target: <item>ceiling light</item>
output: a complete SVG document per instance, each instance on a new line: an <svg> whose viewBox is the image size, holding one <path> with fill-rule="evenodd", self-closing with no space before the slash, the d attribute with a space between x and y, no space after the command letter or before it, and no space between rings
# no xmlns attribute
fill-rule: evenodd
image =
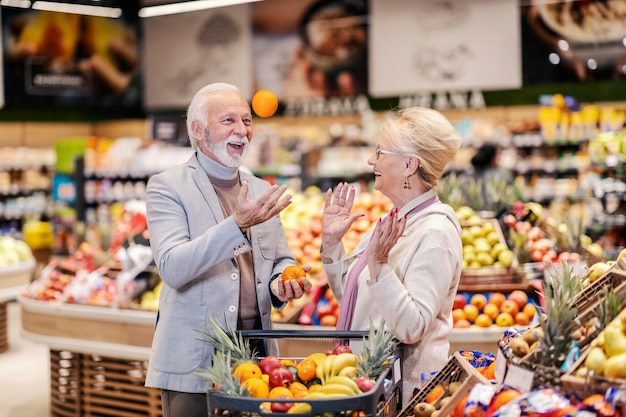
<svg viewBox="0 0 626 417"><path fill-rule="evenodd" d="M0 0L0 5L3 6L13 7L26 8L30 8L31 4L31 0Z"/></svg>
<svg viewBox="0 0 626 417"><path fill-rule="evenodd" d="M33 9L49 11L69 13L114 18L119 18L123 11L119 8L85 5L44 1L35 1L32 6Z"/></svg>
<svg viewBox="0 0 626 417"><path fill-rule="evenodd" d="M145 7L140 9L138 15L143 18L165 15L189 12L213 8L222 7L246 3L256 2L262 0L198 0L194 1L190 1L152 6Z"/></svg>

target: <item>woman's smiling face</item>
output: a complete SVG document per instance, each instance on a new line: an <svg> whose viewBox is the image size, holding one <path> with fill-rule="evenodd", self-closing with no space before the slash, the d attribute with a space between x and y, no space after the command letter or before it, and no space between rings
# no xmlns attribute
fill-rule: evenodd
<svg viewBox="0 0 626 417"><path fill-rule="evenodd" d="M405 160L407 157L389 147L384 137L381 137L376 147L375 153L368 159L367 163L373 167L375 180L374 184L374 188L393 200L396 194L402 191L404 183Z"/></svg>

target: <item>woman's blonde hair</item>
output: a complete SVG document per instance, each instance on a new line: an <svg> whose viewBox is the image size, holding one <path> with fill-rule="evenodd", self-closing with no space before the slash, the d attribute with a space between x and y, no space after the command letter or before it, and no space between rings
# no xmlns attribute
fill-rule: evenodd
<svg viewBox="0 0 626 417"><path fill-rule="evenodd" d="M201 124L205 130L207 126L206 119L206 115L209 106L211 93L226 90L240 92L239 88L234 85L226 83L213 83L205 86L198 91L194 96L188 107L187 111L186 126L192 149L196 150L199 141L202 140L202 137L195 137L192 127L193 120L197 120Z"/></svg>
<svg viewBox="0 0 626 417"><path fill-rule="evenodd" d="M412 107L404 109L396 110L388 115L383 122L381 132L391 147L401 153L407 155L416 156L420 162L420 166L418 170L418 176L427 188L431 189L437 185L437 181L442 175L446 166L455 156L461 144L461 140L454 127L445 116L436 110L420 107Z"/></svg>

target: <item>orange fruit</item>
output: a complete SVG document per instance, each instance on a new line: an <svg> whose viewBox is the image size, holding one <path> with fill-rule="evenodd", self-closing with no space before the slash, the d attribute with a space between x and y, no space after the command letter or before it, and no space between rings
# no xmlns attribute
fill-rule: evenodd
<svg viewBox="0 0 626 417"><path fill-rule="evenodd" d="M320 318L320 325L323 326L329 326L331 327L336 325L338 317L333 314L329 314Z"/></svg>
<svg viewBox="0 0 626 417"><path fill-rule="evenodd" d="M242 384L242 386L248 389L250 392L251 397L256 398L267 398L269 394L270 389L268 384L260 378L254 377L245 380Z"/></svg>
<svg viewBox="0 0 626 417"><path fill-rule="evenodd" d="M318 388L322 386L321 384L312 384L312 385L308 387L309 394L310 393L315 392Z"/></svg>
<svg viewBox="0 0 626 417"><path fill-rule="evenodd" d="M509 313L511 316L515 316L520 310L520 308L516 302L510 299L503 302L501 308L501 312L505 313Z"/></svg>
<svg viewBox="0 0 626 417"><path fill-rule="evenodd" d="M254 377L259 379L263 373L260 367L255 363L249 362L245 362L240 364L235 368L233 372L233 376L239 379L240 382L243 382L250 378Z"/></svg>
<svg viewBox="0 0 626 417"><path fill-rule="evenodd" d="M276 386L269 391L268 398L294 398L294 395L290 389L286 387L282 386Z"/></svg>
<svg viewBox="0 0 626 417"><path fill-rule="evenodd" d="M518 312L514 317L515 324L522 326L526 326L530 325L530 320L527 315L523 312Z"/></svg>
<svg viewBox="0 0 626 417"><path fill-rule="evenodd" d="M461 308L457 308L452 311L452 316L454 324L455 323L460 320L465 320L466 318L465 312Z"/></svg>
<svg viewBox="0 0 626 417"><path fill-rule="evenodd" d="M504 327L509 327L513 325L514 323L514 317L509 313L505 313L503 312L498 315L495 322L497 326Z"/></svg>
<svg viewBox="0 0 626 417"><path fill-rule="evenodd" d="M289 389L293 394L294 398L303 398L309 391L307 387L307 386L300 382L296 381L294 381L289 385Z"/></svg>
<svg viewBox="0 0 626 417"><path fill-rule="evenodd" d="M425 399L425 403L426 402L430 404L434 404L444 393L446 391L444 387L440 385L436 385L428 394Z"/></svg>
<svg viewBox="0 0 626 417"><path fill-rule="evenodd" d="M491 327L492 323L492 319L486 314L483 313L478 315L474 322L475 325L479 327L488 328L486 327Z"/></svg>
<svg viewBox="0 0 626 417"><path fill-rule="evenodd" d="M519 309L523 309L523 308L526 304L528 301L528 296L525 291L519 290L513 290L509 295L507 299L513 301L517 304Z"/></svg>
<svg viewBox="0 0 626 417"><path fill-rule="evenodd" d="M471 323L467 320L465 319L461 319L453 323L453 327L456 328L467 328L471 327Z"/></svg>
<svg viewBox="0 0 626 417"><path fill-rule="evenodd" d="M488 303L491 304L498 306L496 307L501 307L502 303L506 300L506 296L503 293L499 292L494 292L489 296Z"/></svg>
<svg viewBox="0 0 626 417"><path fill-rule="evenodd" d="M470 304L475 305L480 311L484 308L487 303L487 299L485 295L483 294L474 294L470 299Z"/></svg>
<svg viewBox="0 0 626 417"><path fill-rule="evenodd" d="M463 307L464 313L465 311L466 318L468 321L473 322L479 314L479 310L477 306L473 304L467 304L467 305Z"/></svg>
<svg viewBox="0 0 626 417"><path fill-rule="evenodd" d="M529 320L532 320L533 319L536 313L536 309L535 305L531 303L528 303L523 307L522 312L528 316Z"/></svg>
<svg viewBox="0 0 626 417"><path fill-rule="evenodd" d="M497 305L490 303L488 303L483 310L483 314L485 314L491 318L493 320L495 320L500 311Z"/></svg>
<svg viewBox="0 0 626 417"><path fill-rule="evenodd" d="M270 117L274 115L278 108L278 100L275 94L268 90L258 90L254 95L252 99L252 108L257 115L262 118Z"/></svg>
<svg viewBox="0 0 626 417"><path fill-rule="evenodd" d="M304 285L301 283L301 279L306 277L306 272L302 267L295 265L290 265L285 268L281 274L281 278L283 281L296 280L301 287Z"/></svg>

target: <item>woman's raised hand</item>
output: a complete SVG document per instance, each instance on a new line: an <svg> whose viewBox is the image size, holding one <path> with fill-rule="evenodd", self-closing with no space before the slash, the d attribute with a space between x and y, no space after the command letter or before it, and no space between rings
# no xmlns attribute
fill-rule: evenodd
<svg viewBox="0 0 626 417"><path fill-rule="evenodd" d="M350 214L352 209L356 193L355 187L344 182L338 184L334 192L330 189L326 192L325 199L325 203L322 220L322 249L330 247L338 243L343 237L354 221L365 215L361 213Z"/></svg>

